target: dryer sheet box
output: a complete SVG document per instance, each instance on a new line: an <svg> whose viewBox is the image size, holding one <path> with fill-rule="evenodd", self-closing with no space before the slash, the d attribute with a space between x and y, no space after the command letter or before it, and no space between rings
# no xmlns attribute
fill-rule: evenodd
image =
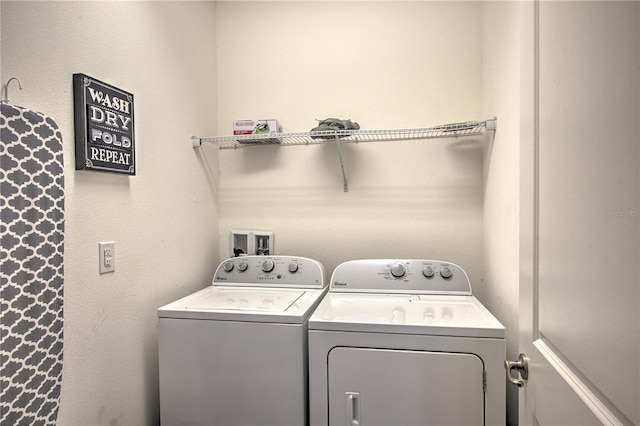
<svg viewBox="0 0 640 426"><path fill-rule="evenodd" d="M281 127L276 119L265 119L263 120L235 120L233 128L234 136L241 135L271 135L281 133ZM281 143L281 138L270 138L248 139L238 139L239 144L277 144Z"/></svg>

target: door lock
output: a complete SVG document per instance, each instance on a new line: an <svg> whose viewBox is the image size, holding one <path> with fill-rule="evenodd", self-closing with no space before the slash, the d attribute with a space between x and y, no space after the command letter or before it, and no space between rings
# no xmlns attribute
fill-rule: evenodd
<svg viewBox="0 0 640 426"><path fill-rule="evenodd" d="M505 360L504 366L505 364L506 374L508 379L511 383L520 388L524 386L524 381L528 380L528 358L524 353L520 353L519 356L518 361L511 361ZM514 377L511 373L513 369L517 370L521 379Z"/></svg>

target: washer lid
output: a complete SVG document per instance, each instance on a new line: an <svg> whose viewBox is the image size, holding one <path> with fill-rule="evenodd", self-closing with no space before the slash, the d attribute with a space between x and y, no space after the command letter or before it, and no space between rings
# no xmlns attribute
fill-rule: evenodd
<svg viewBox="0 0 640 426"><path fill-rule="evenodd" d="M303 289L251 287L237 287L233 286L211 286L162 307L158 309L158 317L163 318L175 318L220 320L254 322L302 323L308 318L312 310L319 302L326 289L319 290Z"/></svg>
<svg viewBox="0 0 640 426"><path fill-rule="evenodd" d="M235 288L219 288L218 291L212 292L202 297L189 300L186 304L185 309L193 309L216 310L224 309L229 310L254 311L265 311L282 312L287 310L297 300L305 293L301 290L288 290Z"/></svg>
<svg viewBox="0 0 640 426"><path fill-rule="evenodd" d="M475 337L504 338L505 334L504 326L473 296L414 295L394 294L355 294L330 292L323 300L309 320L309 330L315 330L432 335Z"/></svg>

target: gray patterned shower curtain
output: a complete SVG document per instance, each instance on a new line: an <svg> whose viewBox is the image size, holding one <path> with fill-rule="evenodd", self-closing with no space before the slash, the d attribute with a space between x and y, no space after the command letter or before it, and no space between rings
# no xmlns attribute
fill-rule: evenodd
<svg viewBox="0 0 640 426"><path fill-rule="evenodd" d="M63 312L64 194L63 159L61 134L54 120L44 114L8 104L1 104L0 125L0 184L1 243L0 332L0 425L54 425L57 419L62 373L63 349Z"/></svg>

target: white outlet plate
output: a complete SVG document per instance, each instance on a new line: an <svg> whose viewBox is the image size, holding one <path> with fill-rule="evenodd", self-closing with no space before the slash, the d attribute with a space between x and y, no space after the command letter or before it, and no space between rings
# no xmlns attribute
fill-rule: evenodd
<svg viewBox="0 0 640 426"><path fill-rule="evenodd" d="M99 273L102 274L116 271L115 270L115 242L99 242Z"/></svg>

